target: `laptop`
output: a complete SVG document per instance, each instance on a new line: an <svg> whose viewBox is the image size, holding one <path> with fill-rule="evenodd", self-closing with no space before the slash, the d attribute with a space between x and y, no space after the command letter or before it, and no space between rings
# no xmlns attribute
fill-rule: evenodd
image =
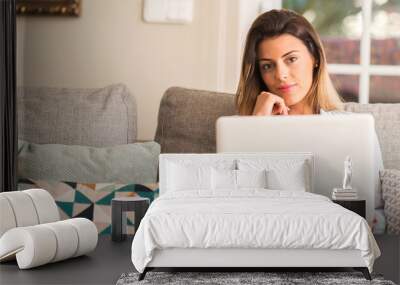
<svg viewBox="0 0 400 285"><path fill-rule="evenodd" d="M238 116L220 117L216 124L216 134L217 152L229 153L236 152L311 152L314 156L315 169L313 185L314 193L331 197L333 188L342 187L344 171L344 161L349 154L352 160L352 187L357 189L359 199L366 199L366 215L369 222L373 219L375 204L375 194L379 188L379 165L376 153L376 138L373 115L367 114L342 114L333 116L310 115L284 116Z"/></svg>

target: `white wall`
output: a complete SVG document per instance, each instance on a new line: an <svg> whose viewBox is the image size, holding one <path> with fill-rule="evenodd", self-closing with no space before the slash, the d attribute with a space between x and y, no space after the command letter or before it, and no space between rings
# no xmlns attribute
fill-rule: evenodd
<svg viewBox="0 0 400 285"><path fill-rule="evenodd" d="M149 24L142 21L142 0L82 0L82 15L78 18L46 17L20 17L17 22L18 30L19 61L21 66L18 70L19 83L30 86L77 87L100 87L119 82L125 83L138 100L138 138L144 140L153 139L157 123L157 117L160 100L165 90L171 86L179 86L202 89L235 92L239 68L238 47L238 0L194 0L194 13L193 22L185 25L167 24Z"/></svg>

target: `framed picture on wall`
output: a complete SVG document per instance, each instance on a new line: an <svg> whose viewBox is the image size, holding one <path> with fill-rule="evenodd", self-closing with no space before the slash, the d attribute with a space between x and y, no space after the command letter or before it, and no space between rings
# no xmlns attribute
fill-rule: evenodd
<svg viewBox="0 0 400 285"><path fill-rule="evenodd" d="M81 8L81 0L16 0L16 11L17 15L36 15L65 16L72 16L76 17L80 16Z"/></svg>

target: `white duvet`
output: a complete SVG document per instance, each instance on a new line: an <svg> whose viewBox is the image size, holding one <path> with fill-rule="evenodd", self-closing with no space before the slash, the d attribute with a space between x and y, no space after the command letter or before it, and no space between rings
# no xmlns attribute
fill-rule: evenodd
<svg viewBox="0 0 400 285"><path fill-rule="evenodd" d="M220 192L218 197L204 192L188 191L167 193L154 201L141 222L133 241L132 248L132 261L136 269L141 273L152 258L155 249L176 248L260 248L343 249L359 249L366 265L371 272L375 258L380 255L380 251L366 221L356 214L334 203L324 196L304 192L250 189L242 190L233 192Z"/></svg>

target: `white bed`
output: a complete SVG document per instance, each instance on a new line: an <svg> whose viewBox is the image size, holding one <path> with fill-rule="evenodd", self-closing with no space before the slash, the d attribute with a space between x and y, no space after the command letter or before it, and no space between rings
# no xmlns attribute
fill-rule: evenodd
<svg viewBox="0 0 400 285"><path fill-rule="evenodd" d="M170 155L160 155L160 197L153 202L139 226L132 245L132 262L143 278L147 270L156 267L341 267L361 268L366 278L370 278L369 273L372 269L373 263L380 253L367 222L356 214L339 206L323 196L311 193L313 186L313 160L310 153L296 154L212 154L192 155L188 154ZM262 188L216 188L215 184L210 188L195 183L203 183L206 172L202 166L211 165L223 172L237 169L237 159L255 159L261 157L267 161L283 161L282 165L294 165L299 161L305 161L305 191L269 190ZM201 170L194 178L184 171L194 165L190 161L196 161L195 165ZM171 162L183 165L183 169L173 169ZM193 189L187 189L189 181L193 181ZM287 164L284 159L295 161ZM235 181L239 183L239 173ZM173 184L179 179L181 184ZM182 174L180 180L176 173Z"/></svg>

